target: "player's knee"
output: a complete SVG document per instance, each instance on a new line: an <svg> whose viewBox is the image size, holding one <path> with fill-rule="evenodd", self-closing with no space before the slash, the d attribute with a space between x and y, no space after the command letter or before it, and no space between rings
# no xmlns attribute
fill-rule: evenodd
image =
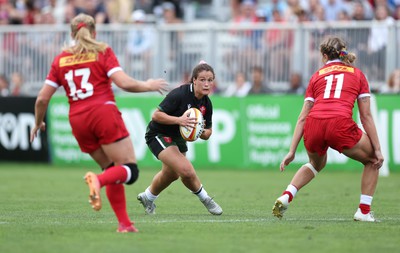
<svg viewBox="0 0 400 253"><path fill-rule="evenodd" d="M128 185L132 184L138 179L139 173L138 167L136 163L128 163L123 165L127 171L128 175L127 181L125 183Z"/></svg>
<svg viewBox="0 0 400 253"><path fill-rule="evenodd" d="M115 165L114 162L111 162L106 168L102 168L102 171L104 171L114 166Z"/></svg>
<svg viewBox="0 0 400 253"><path fill-rule="evenodd" d="M184 180L193 180L197 177L196 175L196 171L195 173L194 169L186 168L182 169L178 173L180 177Z"/></svg>
<svg viewBox="0 0 400 253"><path fill-rule="evenodd" d="M307 163L302 166L304 166L310 170L314 175L314 177L317 176L318 172L311 163Z"/></svg>

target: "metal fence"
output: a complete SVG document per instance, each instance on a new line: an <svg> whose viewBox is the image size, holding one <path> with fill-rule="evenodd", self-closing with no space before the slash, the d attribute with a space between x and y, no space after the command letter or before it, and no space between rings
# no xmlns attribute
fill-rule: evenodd
<svg viewBox="0 0 400 253"><path fill-rule="evenodd" d="M287 90L289 74L296 71L302 74L305 84L313 72L321 66L321 57L318 50L319 43L328 35L339 35L349 43L348 50L357 54L356 66L363 70L374 89L385 83L390 73L396 68L400 68L400 22L390 26L372 21L373 22L328 23L324 22L293 24L279 24L269 23L253 25L241 25L229 23L206 22L175 25L132 25L127 24L98 26L97 39L108 43L113 49L126 72L137 79L146 79L152 77L164 77L173 85L177 85L187 80L193 67L202 59L207 61L215 68L218 86L222 90L233 83L237 72L248 74L253 66L260 66L264 71L265 84L277 92ZM21 73L25 80L25 94L34 96L43 83L54 57L58 54L65 43L70 43L70 34L69 25L53 26L0 26L0 73L9 76L15 72Z"/></svg>

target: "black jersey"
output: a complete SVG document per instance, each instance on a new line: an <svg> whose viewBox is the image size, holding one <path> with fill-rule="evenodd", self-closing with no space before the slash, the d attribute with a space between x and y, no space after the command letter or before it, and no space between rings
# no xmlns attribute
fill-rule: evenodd
<svg viewBox="0 0 400 253"><path fill-rule="evenodd" d="M185 84L176 88L169 92L169 93L159 105L158 108L160 111L164 112L169 115L174 116L180 117L184 112L190 108L196 108L200 110L203 115L206 124L205 128L212 128L212 116L213 110L211 101L208 96L204 96L200 100L195 97L193 84ZM165 134L169 136L174 137L180 136L179 125L168 125L162 124L152 121L151 120L148 126L148 131Z"/></svg>

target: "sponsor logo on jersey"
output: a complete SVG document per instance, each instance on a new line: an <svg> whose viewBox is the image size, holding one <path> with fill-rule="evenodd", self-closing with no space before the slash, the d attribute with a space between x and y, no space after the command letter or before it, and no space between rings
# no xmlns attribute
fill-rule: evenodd
<svg viewBox="0 0 400 253"><path fill-rule="evenodd" d="M204 105L200 107L199 110L201 111L202 115L205 115L206 113L206 108Z"/></svg>
<svg viewBox="0 0 400 253"><path fill-rule="evenodd" d="M77 64L81 64L91 62L95 62L97 59L97 55L94 53L88 53L86 54L81 54L68 56L62 57L60 58L59 65L60 67L69 66Z"/></svg>
<svg viewBox="0 0 400 253"><path fill-rule="evenodd" d="M335 65L319 70L319 75L322 75L331 72L336 71L343 72L347 72L354 73L354 68L349 66L338 65Z"/></svg>
<svg viewBox="0 0 400 253"><path fill-rule="evenodd" d="M171 143L172 142L172 138L170 137L163 137L164 141L167 143Z"/></svg>

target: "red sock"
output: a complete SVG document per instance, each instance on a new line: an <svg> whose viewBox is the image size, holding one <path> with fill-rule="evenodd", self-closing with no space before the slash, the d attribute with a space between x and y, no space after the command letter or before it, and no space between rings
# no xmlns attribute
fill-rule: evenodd
<svg viewBox="0 0 400 253"><path fill-rule="evenodd" d="M293 200L293 196L292 193L288 191L284 191L282 195L287 194L289 195L289 199L288 201L289 203Z"/></svg>
<svg viewBox="0 0 400 253"><path fill-rule="evenodd" d="M125 182L127 178L127 173L126 169L122 166L114 166L107 169L102 173L98 175L98 177L101 187L103 187L105 185L116 184L120 184Z"/></svg>
<svg viewBox="0 0 400 253"><path fill-rule="evenodd" d="M368 214L370 211L370 205L364 204L359 204L359 207L363 215L364 214Z"/></svg>
<svg viewBox="0 0 400 253"><path fill-rule="evenodd" d="M111 184L106 186L106 194L113 210L117 218L119 223L125 225L123 226L128 226L132 225L132 222L131 222L127 212L126 206L126 202L124 186L123 184Z"/></svg>

